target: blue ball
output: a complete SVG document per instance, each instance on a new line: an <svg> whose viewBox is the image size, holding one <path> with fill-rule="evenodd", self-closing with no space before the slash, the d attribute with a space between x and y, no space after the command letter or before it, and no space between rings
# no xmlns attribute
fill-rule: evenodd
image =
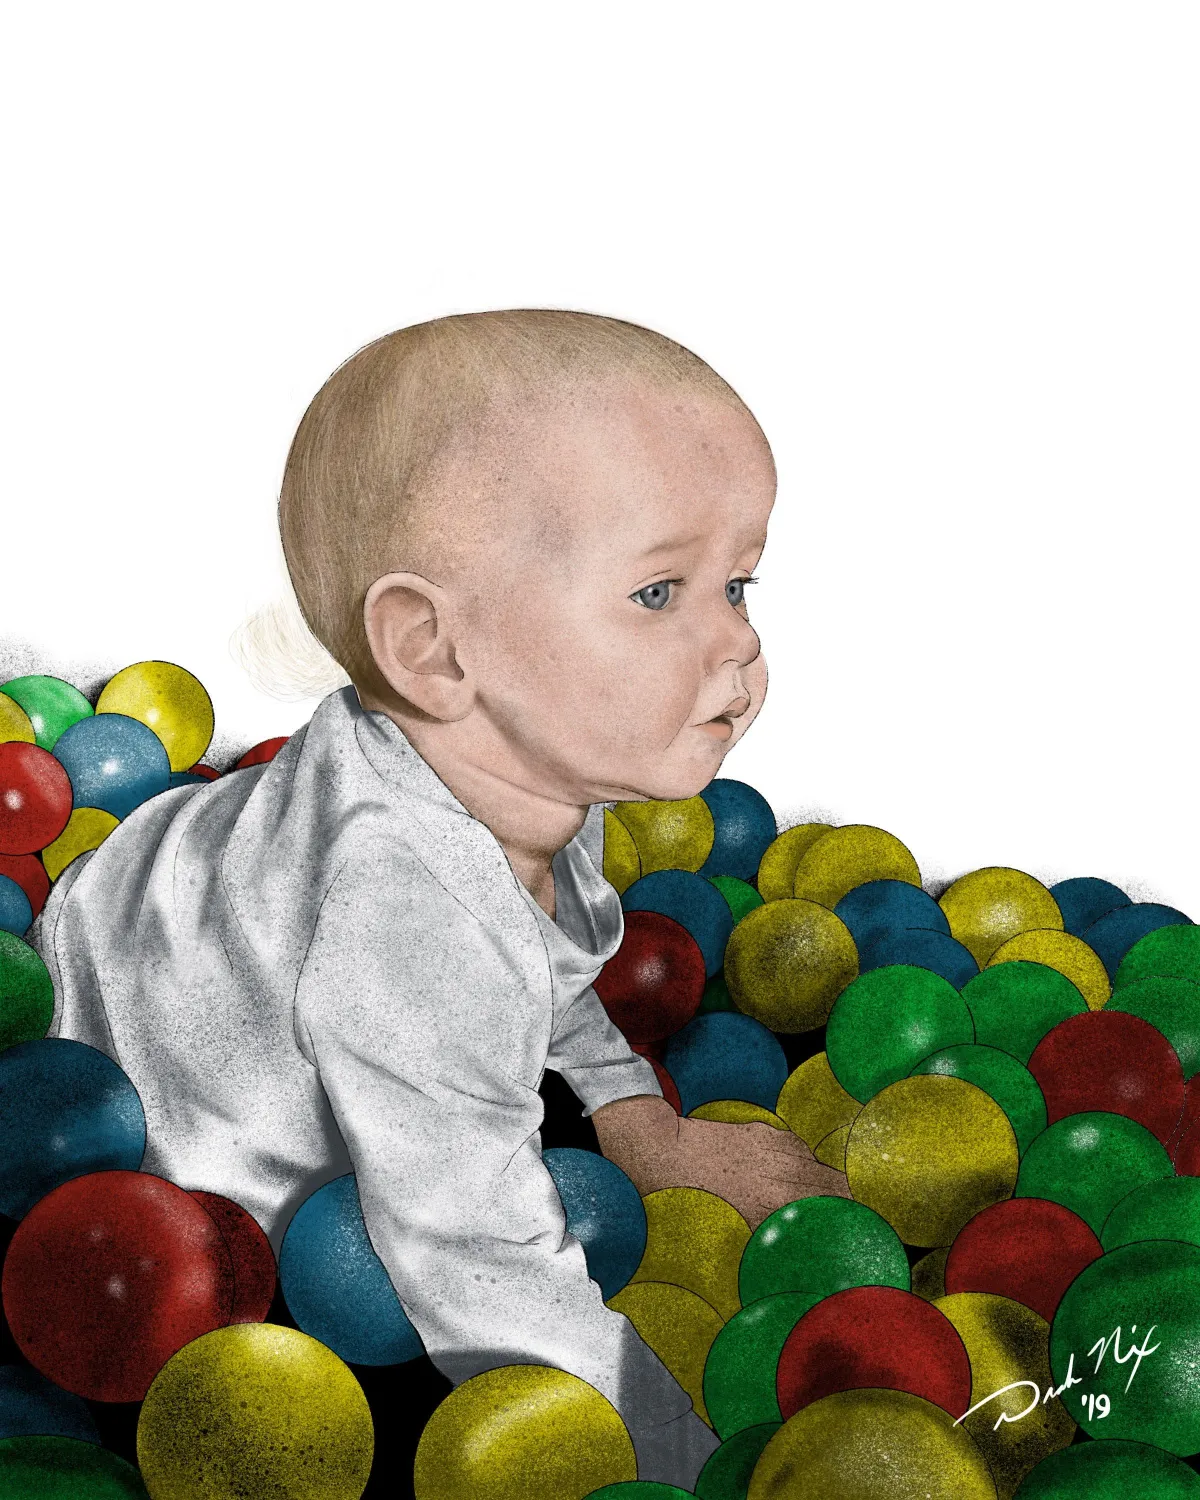
<svg viewBox="0 0 1200 1500"><path fill-rule="evenodd" d="M647 1221L642 1199L632 1181L615 1163L592 1151L567 1146L544 1149L541 1158L554 1181L565 1211L568 1231L581 1242L590 1278L599 1284L605 1301L628 1284L644 1254L647 1236Z"/></svg>
<svg viewBox="0 0 1200 1500"><path fill-rule="evenodd" d="M286 1304L301 1331L320 1341L347 1363L376 1366L400 1364L421 1357L425 1351L422 1341L403 1308L385 1268L368 1239L354 1175L346 1174L325 1184L306 1199L292 1219L283 1239L279 1259L279 1282Z"/></svg>
<svg viewBox="0 0 1200 1500"><path fill-rule="evenodd" d="M92 1172L139 1169L146 1141L145 1117L137 1091L122 1069L104 1053L82 1042L59 1038L44 1038L16 1044L0 1051L0 1212L19 1220L45 1195L67 1181Z"/></svg>
<svg viewBox="0 0 1200 1500"><path fill-rule="evenodd" d="M1121 960L1135 943L1151 932L1170 925L1193 925L1188 917L1176 909L1156 903L1131 903L1110 911L1089 926L1082 935L1082 939L1098 954L1106 968L1110 981L1114 981Z"/></svg>
<svg viewBox="0 0 1200 1500"><path fill-rule="evenodd" d="M1131 904L1131 898L1117 886L1096 877L1077 877L1061 881L1050 887L1050 892L1058 904L1066 933L1079 937L1103 916L1114 910Z"/></svg>
<svg viewBox="0 0 1200 1500"><path fill-rule="evenodd" d="M174 789L180 786L196 784L208 784L209 779L189 771L171 772L169 779L169 788Z"/></svg>
<svg viewBox="0 0 1200 1500"><path fill-rule="evenodd" d="M0 930L6 930L21 938L32 924L33 916L31 905L23 888L9 876L0 875Z"/></svg>
<svg viewBox="0 0 1200 1500"><path fill-rule="evenodd" d="M93 1415L84 1399L59 1387L30 1367L17 1365L0 1365L0 1440L25 1436L58 1436L99 1445L101 1440Z"/></svg>
<svg viewBox="0 0 1200 1500"><path fill-rule="evenodd" d="M751 1102L773 1111L789 1071L786 1055L775 1034L754 1018L738 1012L714 1011L699 1014L667 1040L663 1064L678 1089L684 1116L702 1104L722 1099L735 1099Z"/></svg>
<svg viewBox="0 0 1200 1500"><path fill-rule="evenodd" d="M698 873L705 878L721 875L733 876L749 882L755 878L763 853L776 836L776 818L768 802L755 788L739 780L728 778L716 778L699 793L713 815L714 839L712 849Z"/></svg>
<svg viewBox="0 0 1200 1500"><path fill-rule="evenodd" d="M979 973L978 963L968 949L950 935L940 931L923 929L905 929L881 934L859 954L859 973L895 964L909 965L926 969L938 974L959 989Z"/></svg>
<svg viewBox="0 0 1200 1500"><path fill-rule="evenodd" d="M834 907L834 912L849 930L860 953L885 934L910 928L917 928L950 934L948 919L935 899L919 887L901 880L882 879L865 882L849 891Z"/></svg>
<svg viewBox="0 0 1200 1500"><path fill-rule="evenodd" d="M634 881L620 897L623 911L652 911L672 918L687 930L699 946L705 962L706 978L710 978L722 969L726 946L734 926L732 912L720 890L704 877L689 871L669 869L653 872Z"/></svg>
<svg viewBox="0 0 1200 1500"><path fill-rule="evenodd" d="M171 773L168 754L159 736L139 721L125 715L108 712L90 715L69 726L55 743L54 754L66 770L72 786L74 807L98 807L121 820L150 797L168 789Z"/></svg>

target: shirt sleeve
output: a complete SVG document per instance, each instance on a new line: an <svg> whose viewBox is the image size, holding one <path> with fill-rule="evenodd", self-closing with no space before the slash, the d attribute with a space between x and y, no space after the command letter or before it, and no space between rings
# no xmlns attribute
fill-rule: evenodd
<svg viewBox="0 0 1200 1500"><path fill-rule="evenodd" d="M589 1116L604 1104L635 1095L662 1096L661 1086L649 1061L633 1051L625 1037L608 1015L595 989L589 985L560 1017L553 1031L546 1066L561 1075L584 1106L584 1115Z"/></svg>
<svg viewBox="0 0 1200 1500"><path fill-rule="evenodd" d="M582 1245L566 1228L564 1209L540 1152L542 1103L536 1089L550 1029L546 1009L469 912L427 877L404 882L401 908L393 875L386 900L380 882L344 870L325 898L297 985L295 1024L298 1045L317 1070L352 1161L367 1233L433 1363L456 1385L483 1370L514 1363L537 1363L569 1371L601 1391L620 1413L633 1439L641 1477L691 1484L718 1440L691 1408L691 1399L623 1315L605 1306L599 1285L589 1277Z"/></svg>

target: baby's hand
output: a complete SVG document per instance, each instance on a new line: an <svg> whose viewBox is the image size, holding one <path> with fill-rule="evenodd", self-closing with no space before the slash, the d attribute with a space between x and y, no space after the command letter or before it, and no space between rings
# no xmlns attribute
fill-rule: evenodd
<svg viewBox="0 0 1200 1500"><path fill-rule="evenodd" d="M678 1159L689 1184L709 1190L738 1210L753 1230L774 1210L799 1198L818 1194L851 1198L845 1173L816 1161L810 1148L790 1130L781 1130L763 1122L738 1124L683 1118L679 1120Z"/></svg>

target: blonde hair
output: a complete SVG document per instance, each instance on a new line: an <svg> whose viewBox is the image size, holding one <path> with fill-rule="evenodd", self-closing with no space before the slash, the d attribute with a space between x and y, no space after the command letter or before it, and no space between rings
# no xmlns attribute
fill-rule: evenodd
<svg viewBox="0 0 1200 1500"><path fill-rule="evenodd" d="M734 390L695 354L667 337L635 324L593 314L551 309L518 309L449 316L399 330L368 344L336 369L306 409L289 451L278 506L279 533L291 587L237 630L230 646L257 684L276 697L309 697L352 682L377 688L380 683L363 624L364 599L372 583L388 571L419 568L431 544L444 544L432 498L439 464L482 431L491 413L503 401L526 401L613 376L646 379L660 386L697 388L746 409Z"/></svg>

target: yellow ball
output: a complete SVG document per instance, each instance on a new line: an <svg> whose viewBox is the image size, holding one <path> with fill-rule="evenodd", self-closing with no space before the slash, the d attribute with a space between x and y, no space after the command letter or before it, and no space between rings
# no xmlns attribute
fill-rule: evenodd
<svg viewBox="0 0 1200 1500"><path fill-rule="evenodd" d="M573 1374L548 1366L518 1364L491 1369L464 1381L437 1406L421 1434L414 1459L413 1484L416 1500L581 1500L595 1489L636 1479L637 1465L632 1441L617 1410L597 1389Z"/></svg>
<svg viewBox="0 0 1200 1500"><path fill-rule="evenodd" d="M821 1051L801 1063L790 1073L781 1090L776 1103L776 1112L811 1149L838 1127L850 1124L862 1108L862 1104L845 1090L835 1077L829 1064L826 1052Z"/></svg>
<svg viewBox="0 0 1200 1500"><path fill-rule="evenodd" d="M842 1125L821 1139L813 1149L813 1156L817 1161L845 1172L846 1147L850 1131L850 1125Z"/></svg>
<svg viewBox="0 0 1200 1500"><path fill-rule="evenodd" d="M757 1461L746 1493L749 1500L919 1500L998 1500L986 1461L972 1440L945 1410L918 1396L897 1390L875 1387L835 1392L800 1409L773 1434Z"/></svg>
<svg viewBox="0 0 1200 1500"><path fill-rule="evenodd" d="M0 743L11 742L36 743L36 733L28 715L18 703L6 694L0 691Z"/></svg>
<svg viewBox="0 0 1200 1500"><path fill-rule="evenodd" d="M1010 1500L1023 1479L1044 1457L1071 1443L1077 1426L1060 1399L1041 1405L1038 1396L1054 1385L1049 1358L1049 1325L1037 1312L1010 1298L983 1292L968 1292L940 1296L932 1302L954 1326L966 1347L971 1369L971 1407L1011 1384L1012 1388L981 1405L961 1423L987 1461L1002 1500ZM1036 1381L1036 1393L1027 1385L1014 1385L1018 1381ZM1003 1412L1010 1420L995 1426Z"/></svg>
<svg viewBox="0 0 1200 1500"><path fill-rule="evenodd" d="M931 1250L911 1266L911 1289L913 1293L930 1302L945 1295L945 1269L950 1246L942 1246Z"/></svg>
<svg viewBox="0 0 1200 1500"><path fill-rule="evenodd" d="M792 898L796 866L807 851L818 839L831 830L831 825L819 821L795 826L779 834L767 848L761 858L756 877L757 890L764 902Z"/></svg>
<svg viewBox="0 0 1200 1500"><path fill-rule="evenodd" d="M137 1427L137 1460L151 1500L205 1500L214 1496L304 1496L319 1500L359 1500L370 1474L374 1448L372 1417L365 1395L350 1369L326 1346L297 1330L269 1323L225 1326L189 1342L161 1368L144 1399Z"/></svg>
<svg viewBox="0 0 1200 1500"><path fill-rule="evenodd" d="M604 840L603 845L603 876L620 894L642 875L640 858L632 835L624 824L606 807L603 817Z"/></svg>
<svg viewBox="0 0 1200 1500"><path fill-rule="evenodd" d="M758 1105L744 1100L724 1099L706 1103L691 1110L687 1117L725 1123L767 1123L780 1130L788 1130L788 1124L776 1114Z"/></svg>
<svg viewBox="0 0 1200 1500"><path fill-rule="evenodd" d="M887 1086L866 1103L850 1129L845 1168L852 1197L879 1213L908 1245L930 1247L950 1244L966 1222L985 1207L1011 1197L1017 1181L1020 1154L1012 1127L1000 1105L982 1090L960 1078L938 1074L908 1076Z"/></svg>
<svg viewBox="0 0 1200 1500"><path fill-rule="evenodd" d="M852 889L866 882L883 879L899 880L921 887L920 873L914 857L902 842L886 831L869 825L846 825L832 830L813 843L796 865L792 893L796 898L810 900L832 908Z"/></svg>
<svg viewBox="0 0 1200 1500"><path fill-rule="evenodd" d="M631 833L637 849L643 875L662 869L678 869L697 872L711 853L714 840L714 824L711 811L703 798L698 795L687 799L618 802L612 811Z"/></svg>
<svg viewBox="0 0 1200 1500"><path fill-rule="evenodd" d="M986 968L1007 961L1026 960L1040 963L1061 973L1073 983L1084 997L1090 1010L1102 1009L1111 996L1112 988L1104 964L1096 952L1080 938L1061 930L1051 929L1034 929L1020 933L1001 944L988 960Z"/></svg>
<svg viewBox="0 0 1200 1500"><path fill-rule="evenodd" d="M50 881L56 881L67 865L81 853L97 848L118 825L119 820L105 810L88 807L78 807L73 810L61 834L40 853Z"/></svg>
<svg viewBox="0 0 1200 1500"><path fill-rule="evenodd" d="M710 1304L726 1320L739 1311L738 1273L741 1256L750 1237L750 1227L738 1211L714 1193L699 1188L675 1187L654 1191L643 1197L648 1234L642 1259L629 1283L666 1282L689 1289Z"/></svg>
<svg viewBox="0 0 1200 1500"><path fill-rule="evenodd" d="M691 1398L696 1413L711 1427L703 1396L703 1378L704 1366L714 1339L724 1326L724 1321L716 1310L696 1293L671 1283L643 1282L628 1285L609 1299L607 1306L627 1316L641 1338L655 1353Z"/></svg>
<svg viewBox="0 0 1200 1500"><path fill-rule="evenodd" d="M97 700L96 713L121 713L142 722L156 734L166 748L172 772L187 770L201 758L211 741L214 729L213 705L206 689L192 673L174 663L152 660L133 664L121 670L108 682Z"/></svg>
<svg viewBox="0 0 1200 1500"><path fill-rule="evenodd" d="M938 900L948 921L952 936L967 948L982 969L1002 944L1018 934L1033 929L1063 929L1062 917L1056 901L1047 887L1030 875L1010 867L985 867L964 875L950 885Z"/></svg>
<svg viewBox="0 0 1200 1500"><path fill-rule="evenodd" d="M777 1033L798 1033L824 1024L840 992L858 975L858 956L854 940L843 922L824 906L807 900L779 899L752 909L736 924L725 948L724 978L735 1007Z"/></svg>

